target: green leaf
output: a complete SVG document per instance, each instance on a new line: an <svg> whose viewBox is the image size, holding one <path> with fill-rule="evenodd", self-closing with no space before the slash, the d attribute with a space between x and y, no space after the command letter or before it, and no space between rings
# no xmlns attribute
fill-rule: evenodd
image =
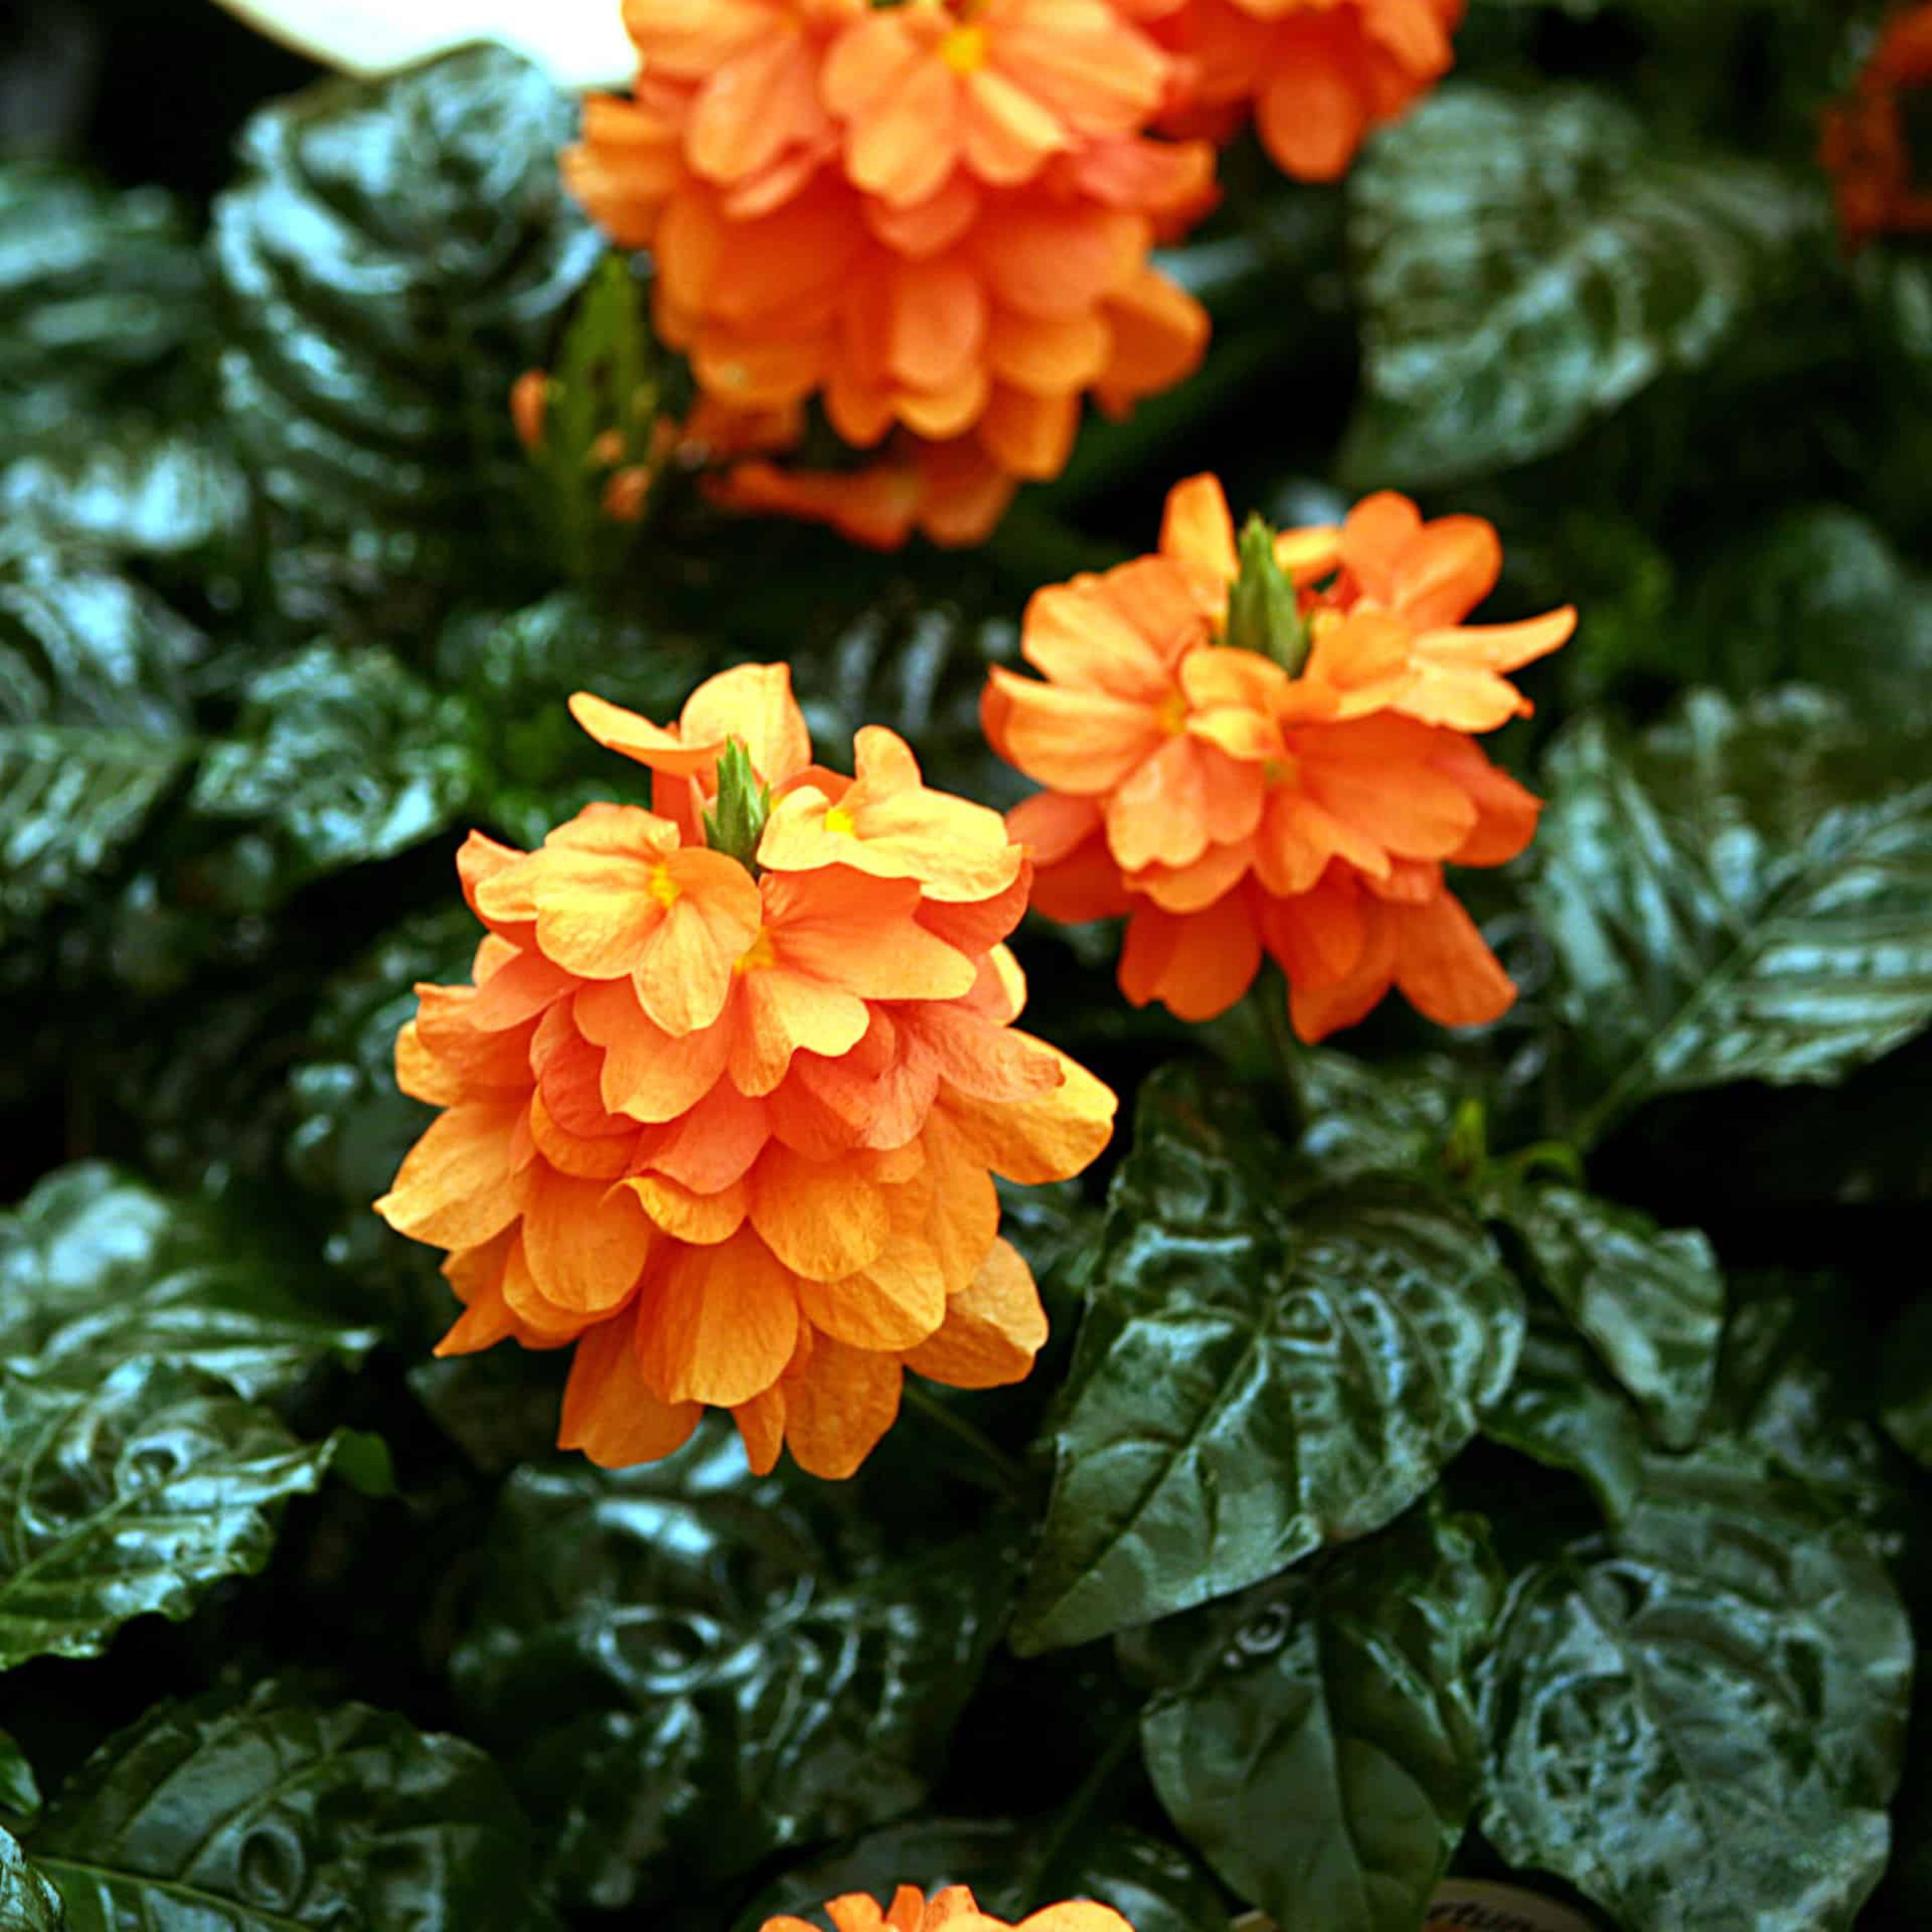
<svg viewBox="0 0 1932 1932"><path fill-rule="evenodd" d="M4 1731L0 1731L0 1813L13 1819L17 1824L30 1824L40 1811L42 1798L31 1765L16 1741Z"/></svg>
<svg viewBox="0 0 1932 1932"><path fill-rule="evenodd" d="M1704 1234L1693 1230L1664 1231L1647 1215L1568 1186L1514 1184L1502 1190L1489 1204L1492 1214L1506 1221L1523 1244L1535 1276L1589 1342L1618 1382L1639 1402L1665 1447L1684 1448L1696 1438L1715 1382L1724 1312L1724 1283L1714 1253Z"/></svg>
<svg viewBox="0 0 1932 1932"><path fill-rule="evenodd" d="M73 435L78 416L118 403L152 403L154 381L208 326L205 272L183 208L165 191L151 187L118 194L58 167L17 162L0 167L0 440L14 442L45 430Z"/></svg>
<svg viewBox="0 0 1932 1932"><path fill-rule="evenodd" d="M116 862L182 773L196 749L188 706L187 672L205 649L202 639L154 596L110 570L92 551L56 542L30 524L0 534L0 944L28 928L53 905L75 898Z"/></svg>
<svg viewBox="0 0 1932 1932"><path fill-rule="evenodd" d="M1885 1808L1898 1780L1912 1656L1910 1628L1888 1576L1860 1532L1741 1450L1711 1451L1690 1461L1649 1460L1640 1500L1604 1543L1534 1567L1516 1583L1483 1698L1492 1747L1483 1828L1507 1860L1560 1873L1622 1922L1673 1932L1730 1927L1752 1932L1820 1932L1848 1925L1886 1864L1889 1834Z"/></svg>
<svg viewBox="0 0 1932 1932"><path fill-rule="evenodd" d="M1280 1178L1286 1150L1269 1138L1248 1098L1218 1077L1186 1066L1165 1068L1142 1088L1133 1150L1114 1181L1102 1250L1054 1433L1058 1466L1040 1548L1012 1635L1023 1654L1080 1642L1187 1608L1267 1577L1321 1546L1381 1528L1419 1498L1474 1432L1480 1410L1502 1394L1515 1366L1523 1322L1521 1294L1479 1225L1447 1197L1394 1179L1358 1180L1284 1208Z"/></svg>
<svg viewBox="0 0 1932 1932"><path fill-rule="evenodd" d="M1137 1932L1221 1932L1228 1919L1226 1904L1210 1877L1180 1849L1116 1822L1078 1832L1072 1843L1054 1846L1055 1827L989 1820L934 1820L888 1826L848 1846L792 1868L765 1888L738 1916L736 1932L754 1932L774 1915L796 1916L824 1926L824 1903L851 1892L868 1892L886 1904L897 1885L910 1882L931 1893L948 1884L968 1885L984 1911L1013 1920L1064 1898L1090 1897L1114 1908Z"/></svg>
<svg viewBox="0 0 1932 1932"><path fill-rule="evenodd" d="M1883 1425L1894 1442L1924 1468L1932 1468L1932 1297L1920 1300L1895 1324L1882 1352L1885 1366L1882 1397Z"/></svg>
<svg viewBox="0 0 1932 1932"><path fill-rule="evenodd" d="M1321 1048L1300 1055L1297 1093L1304 1121L1297 1149L1304 1168L1304 1182L1336 1182L1362 1175L1411 1172L1438 1167L1449 1140L1460 1096L1466 1084L1453 1063L1438 1056L1412 1063L1370 1064L1341 1052Z"/></svg>
<svg viewBox="0 0 1932 1932"><path fill-rule="evenodd" d="M1546 1296L1532 1296L1520 1363L1506 1393L1481 1418L1484 1436L1551 1467L1571 1471L1585 1480L1607 1516L1621 1515L1634 1504L1648 1442L1637 1409L1609 1379L1598 1354Z"/></svg>
<svg viewBox="0 0 1932 1932"><path fill-rule="evenodd" d="M1548 88L1521 98L1466 85L1446 88L1373 143L1349 178L1349 237L1363 324L1364 393L1342 458L1346 473L1363 483L1433 483L1481 475L1547 454L1667 370L1696 368L1712 360L1820 238L1824 207L1816 188L1758 164L1662 149L1639 117L1606 95Z"/></svg>
<svg viewBox="0 0 1932 1932"><path fill-rule="evenodd" d="M211 748L198 773L190 809L204 821L244 823L241 839L252 862L230 868L229 890L241 909L266 911L316 876L394 855L451 828L465 813L477 781L460 701L438 694L380 649L354 650L321 644L251 679L234 734Z"/></svg>
<svg viewBox="0 0 1932 1932"><path fill-rule="evenodd" d="M0 1828L0 1932L63 1932L66 1924L58 1896L46 1880L26 1858L16 1840Z"/></svg>
<svg viewBox="0 0 1932 1932"><path fill-rule="evenodd" d="M400 1717L356 1703L319 1708L292 1688L272 1682L158 1707L104 1746L60 1793L34 1841L34 1856L65 1900L70 1932L290 1932L290 1928L412 1928L418 1932L546 1932L556 1923L532 1883L533 1835L494 1764L472 1745L452 1737L419 1732Z"/></svg>
<svg viewBox="0 0 1932 1932"><path fill-rule="evenodd" d="M470 740L488 776L477 807L494 830L519 847L535 848L550 830L594 800L649 802L648 773L598 746L568 714L566 698L583 688L652 718L673 718L711 666L690 642L659 635L624 604L567 590L514 611L470 613L454 619L439 638L434 668L439 686L463 692L475 715Z"/></svg>
<svg viewBox="0 0 1932 1932"><path fill-rule="evenodd" d="M244 1397L258 1398L289 1388L316 1363L332 1354L352 1360L374 1346L375 1334L332 1321L319 1298L320 1282L291 1279L285 1264L248 1250L206 1209L158 1192L106 1164L84 1162L45 1178L16 1210L0 1216L0 1363L19 1371L87 1383L134 1357L177 1363L220 1378Z"/></svg>
<svg viewBox="0 0 1932 1932"><path fill-rule="evenodd" d="M601 242L564 191L556 154L574 130L575 110L538 70L501 47L477 45L386 79L328 80L257 112L240 137L241 176L217 204L212 250L229 335L222 364L225 413L262 488L295 531L340 550L336 568L350 590L369 579L409 596L500 574L505 559L525 548L524 462L509 419L509 392L517 376L548 358L552 332L599 255Z"/></svg>
<svg viewBox="0 0 1932 1932"><path fill-rule="evenodd" d="M1156 1697L1143 1714L1142 1733L1148 1771L1168 1814L1232 1888L1283 1926L1321 1926L1325 1932L1414 1932L1477 1798L1481 1766L1472 1664L1502 1603L1502 1579L1479 1520L1423 1509L1325 1562L1157 1628L1148 1639L1184 1681Z"/></svg>
<svg viewBox="0 0 1932 1932"><path fill-rule="evenodd" d="M72 424L40 437L0 470L0 512L32 520L58 536L95 542L118 550L164 556L196 551L239 532L249 508L245 478L217 434L200 428L172 427L164 430L138 418L113 424L100 435L76 438Z"/></svg>
<svg viewBox="0 0 1932 1932"><path fill-rule="evenodd" d="M1843 506L1799 507L1729 544L1697 580L1694 592L1669 622L1667 644L1679 678L1709 679L1742 700L1772 683L1791 680L1813 682L1856 700L1867 716L1924 718L1932 675L1932 581L1910 568L1876 526Z"/></svg>
<svg viewBox="0 0 1932 1932"><path fill-rule="evenodd" d="M79 1658L100 1654L122 1623L152 1611L177 1621L188 1616L207 1587L222 1576L258 1573L272 1552L280 1502L319 1486L334 1445L300 1442L272 1414L239 1398L214 1378L178 1363L132 1360L116 1366L91 1388L0 1372L0 1492L10 1498L9 1518L0 1526L0 1670L39 1654Z"/></svg>
<svg viewBox="0 0 1932 1932"><path fill-rule="evenodd" d="M734 1437L708 1429L672 1462L611 1474L580 1466L513 1475L487 1545L488 1565L472 1625L454 1658L455 1685L470 1727L508 1762L551 1849L551 1875L566 1900L612 1909L712 1889L748 1871L775 1850L824 1840L895 1816L917 1803L944 1765L946 1744L1007 1600L1013 1558L998 1516L976 1535L915 1555L882 1551L868 1520L845 1515L822 1489L749 1479Z"/></svg>
<svg viewBox="0 0 1932 1932"><path fill-rule="evenodd" d="M1548 759L1551 794L1538 840L1532 897L1560 964L1556 1008L1570 1027L1571 1139L1588 1146L1630 1108L1656 1094L1742 1081L1829 1084L1905 1041L1932 1019L1932 795L1921 743L1876 738L1834 700L1802 688L1783 688L1738 708L1713 692L1694 693L1672 718L1633 741L1591 718L1565 734Z"/></svg>

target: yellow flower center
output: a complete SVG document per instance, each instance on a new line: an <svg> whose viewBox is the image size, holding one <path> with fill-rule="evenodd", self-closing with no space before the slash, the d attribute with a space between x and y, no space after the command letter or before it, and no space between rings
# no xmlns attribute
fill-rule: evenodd
<svg viewBox="0 0 1932 1932"><path fill-rule="evenodd" d="M682 890L670 872L667 863L661 860L653 867L649 880L648 890L651 896L668 910L682 896Z"/></svg>
<svg viewBox="0 0 1932 1932"><path fill-rule="evenodd" d="M828 833L850 836L856 836L856 824L852 815L842 807L835 806L828 809L824 820L824 829Z"/></svg>
<svg viewBox="0 0 1932 1932"><path fill-rule="evenodd" d="M1170 692L1160 704L1156 715L1159 728L1164 734L1169 736L1180 735L1185 729L1190 711L1189 704L1184 693L1177 689Z"/></svg>
<svg viewBox="0 0 1932 1932"><path fill-rule="evenodd" d="M986 30L979 26L968 24L955 28L938 44L939 56L957 74L964 76L978 71L988 63L988 50Z"/></svg>
<svg viewBox="0 0 1932 1932"><path fill-rule="evenodd" d="M761 928L750 948L734 963L734 974L742 975L755 970L772 967L778 963L770 928Z"/></svg>

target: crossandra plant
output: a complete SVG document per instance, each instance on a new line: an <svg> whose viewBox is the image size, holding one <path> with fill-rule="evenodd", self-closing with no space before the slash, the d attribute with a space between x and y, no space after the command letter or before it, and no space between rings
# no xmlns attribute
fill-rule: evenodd
<svg viewBox="0 0 1932 1932"><path fill-rule="evenodd" d="M1932 1718L1914 1665L1932 1610L1932 1296L1915 1261L1932 1190L1932 7L1744 0L618 0L634 84L584 101L487 40L376 77L312 70L197 0L162 30L106 0L34 1L0 34L0 972L11 1016L0 1234L0 1932L524 1932L662 1923L676 1932L1399 1932L1474 1923L1670 1932L1880 1932L1932 1916Z"/></svg>

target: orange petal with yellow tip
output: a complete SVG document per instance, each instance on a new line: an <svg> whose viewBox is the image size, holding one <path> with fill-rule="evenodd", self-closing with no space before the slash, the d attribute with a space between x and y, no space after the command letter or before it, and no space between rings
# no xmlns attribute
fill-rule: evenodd
<svg viewBox="0 0 1932 1932"><path fill-rule="evenodd" d="M406 1022L398 1034L394 1057L395 1078L400 1091L409 1096L439 1107L457 1104L467 1096L463 1080L423 1046L416 1020Z"/></svg>
<svg viewBox="0 0 1932 1932"><path fill-rule="evenodd" d="M786 1379L786 1442L799 1466L809 1474L841 1480L854 1474L897 1418L903 1376L898 1358L892 1354L856 1349L832 1336L818 1335L802 1370Z"/></svg>
<svg viewBox="0 0 1932 1932"><path fill-rule="evenodd" d="M375 1204L376 1211L397 1232L447 1249L469 1247L485 1243L517 1218L526 1184L514 1168L513 1142L524 1106L517 1101L481 1100L453 1106L434 1120L406 1157L390 1190Z"/></svg>
<svg viewBox="0 0 1932 1932"><path fill-rule="evenodd" d="M1060 1060L1064 1078L1060 1088L1033 1099L1015 1102L982 1102L942 1089L940 1105L960 1134L963 1151L975 1161L1012 1180L1029 1185L1067 1178L1090 1165L1110 1140L1118 1100L1112 1090L1071 1059L1042 1042L1036 1042Z"/></svg>
<svg viewBox="0 0 1932 1932"><path fill-rule="evenodd" d="M656 1227L670 1237L696 1246L715 1246L736 1234L747 1217L750 1191L741 1180L714 1193L699 1193L664 1176L648 1174L629 1178L622 1184L632 1192Z"/></svg>
<svg viewBox="0 0 1932 1932"><path fill-rule="evenodd" d="M831 1282L865 1268L880 1254L890 1232L890 1206L885 1191L849 1162L814 1162L776 1143L766 1148L752 1173L750 1217L760 1238L788 1268L809 1280Z"/></svg>
<svg viewBox="0 0 1932 1932"><path fill-rule="evenodd" d="M1239 572L1233 519L1222 486L1216 476L1204 474L1186 480L1170 490L1164 510L1159 545L1162 554L1187 561L1232 584Z"/></svg>
<svg viewBox="0 0 1932 1932"><path fill-rule="evenodd" d="M676 733L664 730L633 712L587 692L578 692L568 699L568 707L575 722L599 744L658 770L675 772L696 772L715 764L718 745L685 747Z"/></svg>
<svg viewBox="0 0 1932 1932"><path fill-rule="evenodd" d="M606 1314L628 1298L644 1269L652 1244L651 1228L639 1204L623 1187L541 1169L533 1176L524 1210L523 1234L525 1260L544 1299L556 1308L591 1316Z"/></svg>
<svg viewBox="0 0 1932 1932"><path fill-rule="evenodd" d="M970 1284L950 1301L940 1329L904 1356L905 1366L936 1382L963 1388L980 1389L1004 1386L1024 1379L1049 1333L1047 1318L1030 1271L1017 1251L1003 1239L994 1240Z"/></svg>
<svg viewBox="0 0 1932 1932"><path fill-rule="evenodd" d="M638 1354L646 1382L668 1402L694 1401L729 1407L748 1401L776 1382L791 1356L799 1327L794 1278L748 1226L717 1247L674 1245L639 1303Z"/></svg>
<svg viewBox="0 0 1932 1932"><path fill-rule="evenodd" d="M1567 606L1541 616L1511 624L1456 627L1423 631L1414 638L1413 648L1418 656L1440 665L1498 671L1513 670L1559 649L1574 634L1578 620L1574 608Z"/></svg>
<svg viewBox="0 0 1932 1932"><path fill-rule="evenodd" d="M979 177L994 185L1012 186L1033 178L1048 156L1070 147L1071 138L1049 109L993 67L985 67L967 76L962 92L960 124L962 148L967 164Z"/></svg>
<svg viewBox="0 0 1932 1932"><path fill-rule="evenodd" d="M634 1344L634 1320L626 1316L600 1324L587 1333L578 1344L563 1398L558 1447L580 1450L598 1466L614 1469L661 1459L684 1445L702 1415L702 1404L694 1402L665 1403L650 1388L639 1366Z"/></svg>

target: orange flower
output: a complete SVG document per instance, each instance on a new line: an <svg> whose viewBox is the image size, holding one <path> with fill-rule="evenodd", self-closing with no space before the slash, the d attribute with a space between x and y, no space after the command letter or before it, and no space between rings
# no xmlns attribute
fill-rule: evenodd
<svg viewBox="0 0 1932 1932"><path fill-rule="evenodd" d="M968 1887L950 1886L927 1898L916 1886L902 1884L884 1910L874 1898L863 1893L848 1894L826 1901L824 1909L838 1932L1016 1932L1009 1923L983 1913ZM1133 1932L1128 1922L1112 1908L1090 1900L1078 1900L1046 1906L1019 1922L1018 1932ZM808 1922L783 1914L766 1920L760 1932L813 1932Z"/></svg>
<svg viewBox="0 0 1932 1932"><path fill-rule="evenodd" d="M1932 234L1932 185L1922 182L1908 136L1904 102L1932 85L1932 5L1918 5L1894 15L1848 98L1826 111L1820 144L1820 164L1834 179L1840 231L1846 251L1856 251L1879 233Z"/></svg>
<svg viewBox="0 0 1932 1932"><path fill-rule="evenodd" d="M1339 179L1370 129L1399 118L1454 64L1450 36L1462 20L1465 0L1138 0L1127 8L1146 19L1163 45L1182 58L1190 80L1172 122L1190 131L1210 131L1224 139L1250 102L1263 145L1283 171L1305 181Z"/></svg>
<svg viewBox="0 0 1932 1932"><path fill-rule="evenodd" d="M654 250L656 325L666 342L688 355L702 392L734 409L789 410L817 395L846 442L868 449L898 432L949 452L944 477L916 456L858 481L779 478L757 466L731 492L740 502L824 516L875 543L922 524L934 536L971 529L1004 507L983 477L1051 478L1064 465L1086 394L1119 410L1189 374L1205 346L1205 313L1148 265L1155 239L1179 231L1212 203L1212 152L1206 143L1156 142L1145 133L1178 83L1175 60L1106 0L951 0L877 10L859 0L631 0L626 20L642 60L634 99L591 100L582 145L566 158L572 186L618 244Z"/></svg>
<svg viewBox="0 0 1932 1932"><path fill-rule="evenodd" d="M1460 622L1496 584L1502 556L1493 528L1466 516L1425 523L1408 499L1384 493L1359 503L1342 526L1269 535L1254 524L1238 545L1220 485L1200 476L1170 494L1160 554L1038 592L1027 610L1022 652L1046 682L994 669L982 702L987 735L1002 756L1048 788L1009 818L1038 866L1034 906L1066 922L1130 914L1120 983L1136 1005L1158 998L1185 1019L1212 1018L1242 997L1268 953L1288 976L1295 1028L1311 1040L1363 1017L1394 984L1428 1016L1448 1025L1485 1022L1507 1008L1514 991L1444 882L1443 865L1496 866L1516 855L1533 836L1538 805L1465 735L1492 729L1531 707L1504 674L1560 646L1576 622L1568 608L1522 624L1474 627Z"/></svg>
<svg viewBox="0 0 1932 1932"><path fill-rule="evenodd" d="M468 987L419 987L420 1010L398 1040L398 1084L441 1109L377 1208L398 1231L451 1250L444 1270L464 1310L439 1352L466 1352L509 1337L534 1348L576 1344L560 1442L610 1466L664 1456L682 1444L707 1403L733 1409L755 1468L769 1470L784 1444L814 1474L849 1475L895 1418L904 1370L970 1388L1022 1379L1046 1336L1046 1319L1026 1264L1000 1238L992 1172L1029 1184L1078 1172L1108 1140L1115 1101L1108 1089L1053 1048L1014 1029L1025 986L1003 941L1024 910L1031 868L998 814L926 787L910 750L889 730L861 732L854 778L817 766L785 667L746 665L708 680L667 728L581 693L572 712L600 742L653 769L656 809L592 805L528 854L472 834L458 859L466 897L487 928Z"/></svg>

